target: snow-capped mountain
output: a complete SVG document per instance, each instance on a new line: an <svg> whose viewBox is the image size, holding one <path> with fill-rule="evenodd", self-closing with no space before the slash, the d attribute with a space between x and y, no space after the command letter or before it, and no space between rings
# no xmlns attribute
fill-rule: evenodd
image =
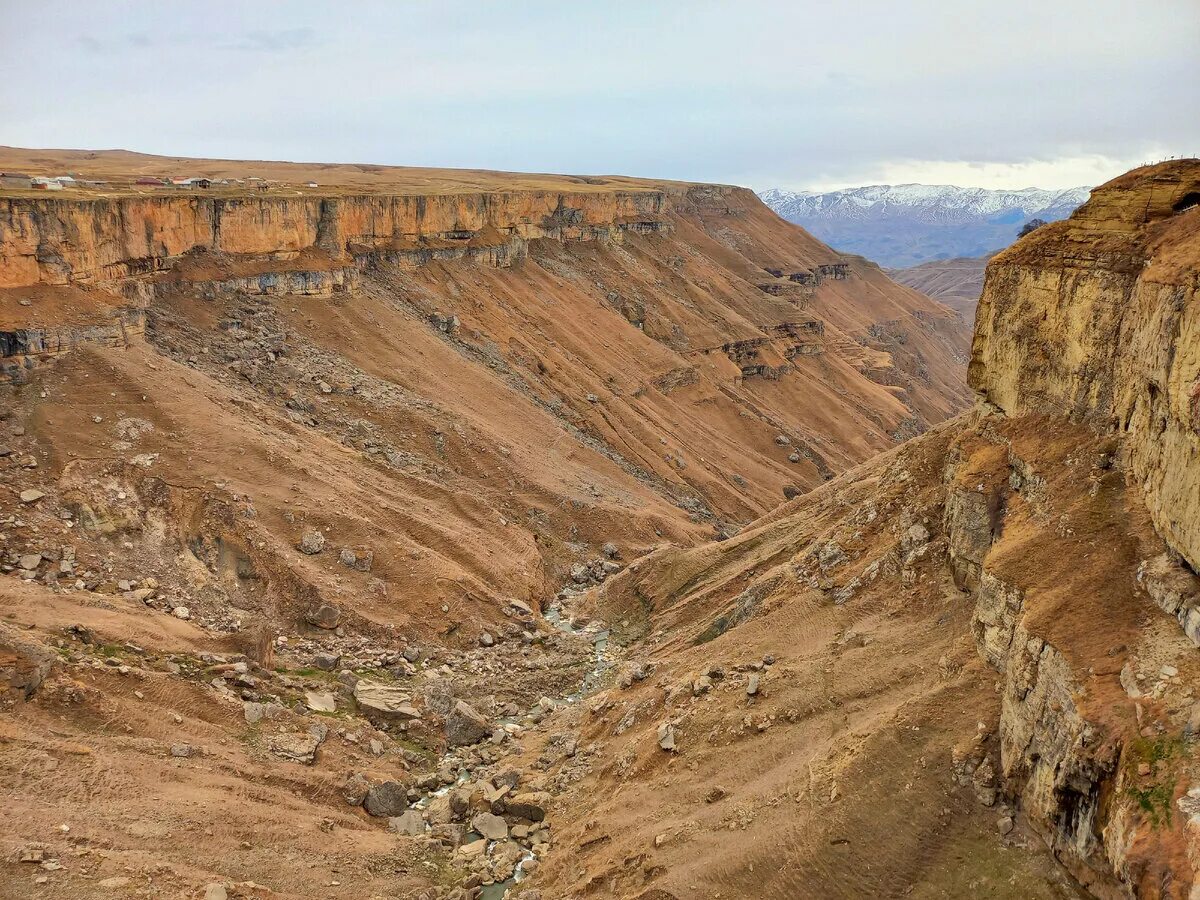
<svg viewBox="0 0 1200 900"><path fill-rule="evenodd" d="M772 189L761 192L760 197L782 217L800 225L839 250L861 254L885 266L904 267L935 259L982 256L1011 244L1022 223L1037 217L1048 221L1065 218L1087 198L1090 188L998 190L941 185L906 184L902 185L874 185L827 192L794 191Z"/></svg>

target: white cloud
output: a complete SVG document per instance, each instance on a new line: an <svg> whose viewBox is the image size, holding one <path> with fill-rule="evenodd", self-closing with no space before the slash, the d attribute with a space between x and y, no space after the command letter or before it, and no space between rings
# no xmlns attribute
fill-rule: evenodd
<svg viewBox="0 0 1200 900"><path fill-rule="evenodd" d="M960 185L993 189L1018 189L1029 187L1056 189L1099 185L1139 165L1159 161L1170 155L1163 148L1154 148L1137 157L1115 158L1099 155L1086 155L1007 163L930 160L883 161L874 166L865 168L848 180L801 184L800 188L822 191L872 184L899 184L916 183L936 185Z"/></svg>

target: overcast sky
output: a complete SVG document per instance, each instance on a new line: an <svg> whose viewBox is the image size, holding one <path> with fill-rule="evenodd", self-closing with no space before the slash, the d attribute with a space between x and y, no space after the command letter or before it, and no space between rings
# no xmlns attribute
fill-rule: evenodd
<svg viewBox="0 0 1200 900"><path fill-rule="evenodd" d="M115 2L111 0L0 0L0 144L64 148L119 148L174 155L376 163L647 176L801 188L915 181L994 187L1093 185L1139 163L1174 155L1200 155L1200 3L1195 0L892 0L604 2L364 2L353 0Z"/></svg>

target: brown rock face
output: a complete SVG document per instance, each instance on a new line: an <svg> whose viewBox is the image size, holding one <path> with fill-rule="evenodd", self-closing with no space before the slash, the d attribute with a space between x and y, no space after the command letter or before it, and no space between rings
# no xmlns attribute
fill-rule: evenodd
<svg viewBox="0 0 1200 900"><path fill-rule="evenodd" d="M53 667L53 656L43 645L24 637L9 627L0 624L0 703L30 699L34 695Z"/></svg>
<svg viewBox="0 0 1200 900"><path fill-rule="evenodd" d="M1200 309L1195 272L1200 264L1200 208L1188 204L1200 191L1200 162L1191 159L1138 169L1104 186L1070 219L1037 230L991 262L979 309L970 370L971 386L1009 415L1035 411L1065 414L1121 436L1131 472L1142 482L1157 529L1194 568L1200 568Z"/></svg>

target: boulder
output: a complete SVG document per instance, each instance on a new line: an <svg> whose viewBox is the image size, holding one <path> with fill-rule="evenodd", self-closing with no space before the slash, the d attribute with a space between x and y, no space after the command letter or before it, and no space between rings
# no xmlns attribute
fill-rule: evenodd
<svg viewBox="0 0 1200 900"><path fill-rule="evenodd" d="M305 702L309 709L315 712L331 713L336 712L337 706L335 697L332 693L308 691L305 695Z"/></svg>
<svg viewBox="0 0 1200 900"><path fill-rule="evenodd" d="M310 555L315 555L321 553L325 547L326 540L324 534L318 530L313 529L305 532L297 545L299 550L304 553Z"/></svg>
<svg viewBox="0 0 1200 900"><path fill-rule="evenodd" d="M489 812L483 812L472 818L471 825L473 830L490 840L505 840L508 836L508 826L502 818Z"/></svg>
<svg viewBox="0 0 1200 900"><path fill-rule="evenodd" d="M406 721L420 718L420 714L412 704L409 694L398 686L379 682L359 680L353 689L353 696L360 710L369 719L397 721Z"/></svg>
<svg viewBox="0 0 1200 900"><path fill-rule="evenodd" d="M337 669L341 661L341 655L334 653L321 652L316 654L313 659L313 664L315 668L324 671L333 671Z"/></svg>
<svg viewBox="0 0 1200 900"><path fill-rule="evenodd" d="M371 787L370 783L362 774L355 773L350 776L342 786L341 793L347 804L353 807L363 806Z"/></svg>
<svg viewBox="0 0 1200 900"><path fill-rule="evenodd" d="M675 738L675 730L673 725L668 722L664 722L658 727L657 734L658 746L665 751L672 752L676 749Z"/></svg>
<svg viewBox="0 0 1200 900"><path fill-rule="evenodd" d="M303 616L308 624L324 629L331 630L336 628L340 621L340 611L336 606L326 603L319 603L308 608Z"/></svg>
<svg viewBox="0 0 1200 900"><path fill-rule="evenodd" d="M455 703L450 682L446 679L440 678L429 679L424 688L424 698L426 707L440 715L445 716L449 714Z"/></svg>
<svg viewBox="0 0 1200 900"><path fill-rule="evenodd" d="M425 835L426 824L419 810L409 809L399 816L389 818L388 826L390 830L402 835L415 836Z"/></svg>
<svg viewBox="0 0 1200 900"><path fill-rule="evenodd" d="M454 817L450 799L448 794L432 797L426 809L425 814L426 818L431 825L445 825L453 822Z"/></svg>
<svg viewBox="0 0 1200 900"><path fill-rule="evenodd" d="M517 793L506 800L506 810L512 816L526 819L532 822L543 821L550 802L550 794L540 791Z"/></svg>
<svg viewBox="0 0 1200 900"><path fill-rule="evenodd" d="M491 734L491 726L488 720L467 703L460 700L454 704L447 716L445 728L448 742L451 746L462 746L477 743Z"/></svg>
<svg viewBox="0 0 1200 900"><path fill-rule="evenodd" d="M50 672L54 663L54 657L47 648L26 638L8 626L0 625L0 703L18 700L23 701L32 697Z"/></svg>
<svg viewBox="0 0 1200 900"><path fill-rule="evenodd" d="M271 720L276 718L285 711L285 707L280 703L270 702L265 703L246 701L243 704L244 718L247 724L255 724L265 719Z"/></svg>
<svg viewBox="0 0 1200 900"><path fill-rule="evenodd" d="M287 760L311 766L315 759L317 750L322 740L319 734L311 732L305 733L285 733L272 736L268 741L268 749L277 756Z"/></svg>
<svg viewBox="0 0 1200 900"><path fill-rule="evenodd" d="M403 784L393 781L388 781L370 787L366 795L364 806L369 815L379 817L398 817L408 809L407 789Z"/></svg>

